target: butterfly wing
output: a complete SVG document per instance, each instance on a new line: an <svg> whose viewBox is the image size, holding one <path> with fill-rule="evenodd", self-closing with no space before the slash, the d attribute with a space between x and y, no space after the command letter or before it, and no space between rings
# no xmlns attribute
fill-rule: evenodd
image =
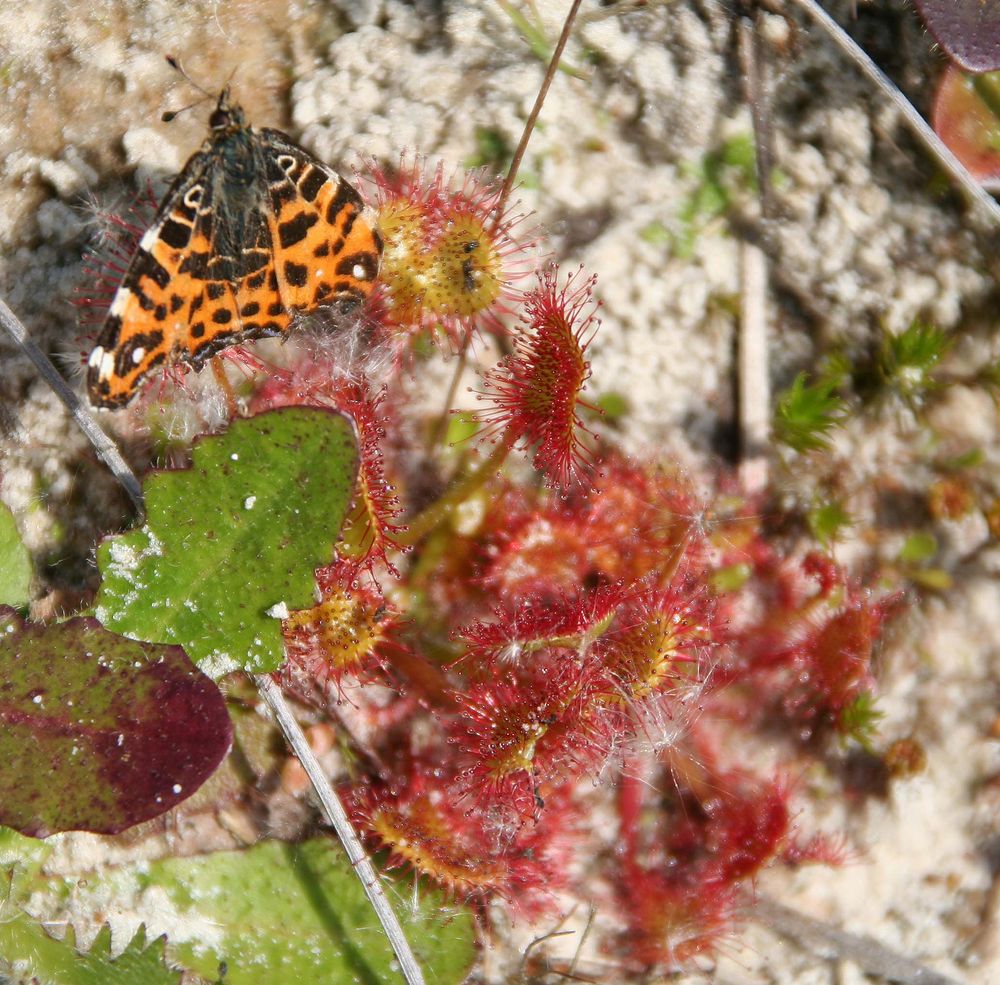
<svg viewBox="0 0 1000 985"><path fill-rule="evenodd" d="M183 361L197 367L220 350L236 342L278 333L286 328L291 318L281 310L273 268L270 230L256 186L229 188L222 154L214 147L211 153L202 152L191 159L165 197L163 208L140 242L115 297L88 364L88 395L93 406L119 409L130 402L143 378L159 364ZM258 311L271 312L265 319L256 317Z"/></svg>
<svg viewBox="0 0 1000 985"><path fill-rule="evenodd" d="M363 301L372 291L383 246L378 232L363 213L363 201L350 184L279 132L236 126L191 158L172 186L155 221L142 238L115 297L88 364L87 386L92 405L114 409L129 404L143 378L159 364L184 361L196 367L229 344L286 332L295 313L308 313L323 305L349 309Z"/></svg>
<svg viewBox="0 0 1000 985"><path fill-rule="evenodd" d="M355 189L342 177L277 130L265 129L259 133L265 159L270 209L269 221L276 278L281 301L289 311L308 313L320 307L330 306L348 310L363 302L373 290L382 250L382 238L364 213L363 201Z"/></svg>
<svg viewBox="0 0 1000 985"><path fill-rule="evenodd" d="M212 241L210 252L198 274L203 275L197 301L192 302L187 333L178 345L178 357L198 368L207 359L228 346L250 340L279 334L287 329L292 318L280 301L273 262L270 228L257 194L225 194L224 189L217 189L218 206L215 211Z"/></svg>
<svg viewBox="0 0 1000 985"><path fill-rule="evenodd" d="M200 292L190 271L191 261L210 252L212 237L211 180L212 158L201 152L191 158L171 187L155 220L141 239L115 295L88 362L87 389L92 405L110 409L124 406L134 397L139 382L155 367L171 359L179 339L186 333L191 308Z"/></svg>

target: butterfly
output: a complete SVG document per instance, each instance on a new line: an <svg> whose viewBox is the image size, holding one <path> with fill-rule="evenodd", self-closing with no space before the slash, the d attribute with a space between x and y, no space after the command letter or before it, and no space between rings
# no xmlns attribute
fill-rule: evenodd
<svg viewBox="0 0 1000 985"><path fill-rule="evenodd" d="M240 107L231 102L228 86L221 94L209 120L210 135L172 183L152 225L142 237L117 290L88 361L87 390L92 406L111 409L124 407L135 397L141 383L156 366L184 362L196 368L228 345L286 333L296 317L326 306L345 313L359 306L373 290L382 251L382 236L365 215L361 195L343 178L278 130L249 127Z"/></svg>

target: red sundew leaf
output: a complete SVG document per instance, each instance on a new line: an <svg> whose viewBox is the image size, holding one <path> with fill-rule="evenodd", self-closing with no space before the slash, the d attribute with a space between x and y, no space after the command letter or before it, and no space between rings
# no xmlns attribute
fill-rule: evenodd
<svg viewBox="0 0 1000 985"><path fill-rule="evenodd" d="M595 590L543 600L533 598L494 608L493 620L486 622L481 621L461 628L454 635L480 657L514 662L526 654L546 646L579 647L586 637L596 637L607 627L619 606L629 598L631 593L616 583L609 585L599 585Z"/></svg>
<svg viewBox="0 0 1000 985"><path fill-rule="evenodd" d="M624 864L615 885L615 898L624 916L625 930L614 939L614 953L625 957L626 964L644 979L652 969L680 970L700 956L714 956L726 935L732 932L738 907L737 894L733 886L703 879L698 872L687 882L679 880L666 870L629 863Z"/></svg>
<svg viewBox="0 0 1000 985"><path fill-rule="evenodd" d="M541 654L518 674L478 683L458 696L459 712L452 725L450 740L460 749L462 793L481 810L494 811L498 816L523 821L538 816L550 789L578 775L607 755L614 743L618 723L599 714L594 698L601 681L596 664L576 659L561 651Z"/></svg>
<svg viewBox="0 0 1000 985"><path fill-rule="evenodd" d="M794 836L789 838L780 855L781 861L790 866L798 866L808 864L821 864L836 868L858 860L850 848L843 834L833 836L822 833L812 835L806 840L800 840Z"/></svg>
<svg viewBox="0 0 1000 985"><path fill-rule="evenodd" d="M545 824L505 826L497 824L494 814L464 804L456 777L439 765L439 757L410 759L404 755L393 766L394 772L363 793L354 787L355 818L360 827L368 829L372 843L388 850L387 869L406 865L442 886L449 894L473 903L499 897L511 904L519 915L533 917L552 910L556 894L568 886L572 843L580 836L579 811L574 804L570 784L554 788L547 794Z"/></svg>
<svg viewBox="0 0 1000 985"><path fill-rule="evenodd" d="M668 691L678 683L681 665L688 664L685 679L693 680L692 671L707 648L715 643L720 633L713 625L713 606L707 593L680 577L671 587L638 593L619 613L614 626L599 640L596 648L608 679L611 693L632 700L640 700L658 692Z"/></svg>
<svg viewBox="0 0 1000 985"><path fill-rule="evenodd" d="M949 65L939 82L932 113L932 124L937 134L974 177L985 185L995 187L1000 185L1000 118L996 112L1000 102L1000 87L996 73L974 77L968 75Z"/></svg>
<svg viewBox="0 0 1000 985"><path fill-rule="evenodd" d="M513 339L513 352L485 374L479 397L488 406L474 415L482 427L479 437L490 440L502 439L534 447L534 465L551 485L565 489L573 482L592 485L595 454L581 441L581 432L588 432L579 415L580 395L592 371L585 353L600 323L595 315L600 303L594 297L595 275L578 280L579 271L570 275L560 289L556 264L540 272L538 285L523 296L522 327Z"/></svg>
<svg viewBox="0 0 1000 985"><path fill-rule="evenodd" d="M112 835L165 812L193 794L215 770L231 746L232 728L220 690L189 661L181 647L144 644L105 631L95 619L79 618L52 625L25 623L12 609L0 608L0 786L5 791L0 804L0 822L35 838L73 829Z"/></svg>
<svg viewBox="0 0 1000 985"><path fill-rule="evenodd" d="M709 821L706 841L711 847L713 857L706 868L721 881L733 882L754 876L760 869L776 857L788 834L791 820L788 790L784 785L774 782L755 788L741 789L740 777L731 775L720 779L719 787L728 791L705 808Z"/></svg>
<svg viewBox="0 0 1000 985"><path fill-rule="evenodd" d="M620 822L620 876L612 887L627 929L616 941L629 961L642 969L679 967L699 955L712 955L733 927L742 886L775 860L787 839L791 820L788 785L776 780L761 781L736 771L722 770L702 756L703 746L694 761L673 756L670 769L643 777L624 773L619 777L617 805Z"/></svg>
<svg viewBox="0 0 1000 985"><path fill-rule="evenodd" d="M849 606L829 619L821 628L807 651L808 665L817 695L830 710L840 711L864 689L872 687L871 664L873 649L886 614L881 606L859 602Z"/></svg>
<svg viewBox="0 0 1000 985"><path fill-rule="evenodd" d="M572 487L565 496L527 496L522 489L496 497L484 523L480 582L496 595L510 601L533 598L541 604L576 595L581 584L670 584L680 569L699 565L707 547L702 519L707 507L682 477L666 471L626 462L615 455L598 461L592 488Z"/></svg>
<svg viewBox="0 0 1000 985"><path fill-rule="evenodd" d="M287 659L276 678L284 685L305 693L313 686L326 691L340 689L345 677L363 679L384 668L384 652L389 632L397 621L397 614L387 603L377 583L366 584L357 578L357 568L353 561L340 560L317 570L316 577L320 597L315 606L291 612L281 623Z"/></svg>
<svg viewBox="0 0 1000 985"><path fill-rule="evenodd" d="M917 8L934 38L954 61L969 71L982 72L1000 69L1000 5L986 0L913 0Z"/></svg>

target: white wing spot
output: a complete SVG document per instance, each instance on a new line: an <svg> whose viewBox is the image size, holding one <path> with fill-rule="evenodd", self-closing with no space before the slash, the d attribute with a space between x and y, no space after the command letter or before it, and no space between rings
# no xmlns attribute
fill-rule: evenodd
<svg viewBox="0 0 1000 985"><path fill-rule="evenodd" d="M113 299L112 304L109 310L109 316L116 316L121 315L125 308L131 295L131 291L124 287L119 287Z"/></svg>
<svg viewBox="0 0 1000 985"><path fill-rule="evenodd" d="M360 264L355 264L353 268L353 275L356 279L361 280L366 279L366 271L365 267Z"/></svg>
<svg viewBox="0 0 1000 985"><path fill-rule="evenodd" d="M111 352L104 352L102 357L98 374L101 379L105 379L114 375L114 354Z"/></svg>
<svg viewBox="0 0 1000 985"><path fill-rule="evenodd" d="M138 347L133 351L132 358L132 362L136 365L141 363L147 351L142 347Z"/></svg>
<svg viewBox="0 0 1000 985"><path fill-rule="evenodd" d="M104 354L104 350L102 346L96 346L93 350L88 361L88 366L91 368L96 368L101 362Z"/></svg>

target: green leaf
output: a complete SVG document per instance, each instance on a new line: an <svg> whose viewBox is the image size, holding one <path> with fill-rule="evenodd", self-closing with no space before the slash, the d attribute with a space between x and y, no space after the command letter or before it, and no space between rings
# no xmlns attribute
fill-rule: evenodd
<svg viewBox="0 0 1000 985"><path fill-rule="evenodd" d="M233 734L224 699L215 684L193 666L180 647L144 644L107 632L94 619L78 618L50 625L26 623L11 609L0 610L0 736L0 822L32 836L43 837L54 832L80 829L111 834L160 815L195 793L227 754Z"/></svg>
<svg viewBox="0 0 1000 985"><path fill-rule="evenodd" d="M469 441L479 430L480 426L474 414L468 411L460 411L452 414L449 420L445 440L446 444L450 446L458 445Z"/></svg>
<svg viewBox="0 0 1000 985"><path fill-rule="evenodd" d="M674 254L683 259L691 256L698 235L711 220L727 213L737 192L756 190L755 146L751 134L739 134L728 140L718 149L707 154L695 163L682 166L682 173L696 177L698 182L679 209L678 216L682 224L682 230L674 239Z"/></svg>
<svg viewBox="0 0 1000 985"><path fill-rule="evenodd" d="M464 163L467 170L487 166L493 173L502 174L507 170L511 160L512 152L502 132L494 128L476 126L474 133L476 148L476 152L465 159Z"/></svg>
<svg viewBox="0 0 1000 985"><path fill-rule="evenodd" d="M719 154L719 158L722 164L736 170L740 178L752 188L756 186L756 150L752 133L742 133L734 136L724 143Z"/></svg>
<svg viewBox="0 0 1000 985"><path fill-rule="evenodd" d="M169 969L164 962L164 942L162 938L148 945L144 928L140 928L124 950L113 958L110 952L111 936L109 927L104 926L88 951L81 953L75 946L75 939L71 927L64 940L59 940L46 933L42 926L22 912L4 919L0 924L0 972L6 972L14 982L30 982L39 985L178 985L182 972Z"/></svg>
<svg viewBox="0 0 1000 985"><path fill-rule="evenodd" d="M828 547L839 539L841 532L853 525L853 518L843 507L841 503L834 501L818 505L808 513L807 520L812 533L824 547Z"/></svg>
<svg viewBox="0 0 1000 985"><path fill-rule="evenodd" d="M946 333L930 324L916 320L906 330L895 335L885 335L880 358L880 370L887 384L903 396L913 396L933 385L929 375L950 347L950 340Z"/></svg>
<svg viewBox="0 0 1000 985"><path fill-rule="evenodd" d="M36 897L63 900L46 918L63 920L71 899L76 913L98 912L111 897L122 910L137 912L151 933L158 933L162 919L188 928L188 936L167 942L168 960L212 980L217 976L220 961L227 963L226 985L247 985L326 982L397 985L400 980L391 949L372 912L356 874L340 848L326 838L293 845L269 840L242 851L219 852L184 858L167 858L126 868L87 874L83 883L77 874L38 878ZM475 957L473 920L468 910L445 902L439 892L422 888L414 907L412 879L403 878L394 894L392 881L384 883L428 982L446 985L463 981Z"/></svg>
<svg viewBox="0 0 1000 985"><path fill-rule="evenodd" d="M32 574L32 568L29 555L20 538L13 515L5 504L0 503L0 605L4 604L19 607L27 604L30 599L30 585Z"/></svg>
<svg viewBox="0 0 1000 985"><path fill-rule="evenodd" d="M749 564L741 562L722 568L718 569L711 574L710 579L712 587L716 592L723 593L738 591L751 577L753 569Z"/></svg>
<svg viewBox="0 0 1000 985"><path fill-rule="evenodd" d="M853 701L841 710L838 723L839 729L846 738L851 738L865 748L870 750L872 740L877 733L879 721L885 716L876 706L874 696L869 692L863 691Z"/></svg>
<svg viewBox="0 0 1000 985"><path fill-rule="evenodd" d="M543 23L537 11L532 8L534 18L530 19L522 13L507 0L498 0L499 5L528 44L533 55L546 65L550 62L553 51L553 46L546 37ZM579 69L567 63L565 59L561 59L557 69L575 78L585 78L585 74Z"/></svg>
<svg viewBox="0 0 1000 985"><path fill-rule="evenodd" d="M957 472L969 469L973 469L983 464L985 460L985 455L982 448L974 447L961 454L947 460L942 463L942 468L948 471Z"/></svg>
<svg viewBox="0 0 1000 985"><path fill-rule="evenodd" d="M780 396L775 413L773 428L776 439L798 452L829 447L828 433L839 424L846 411L844 401L836 391L841 382L838 377L825 375L813 383L807 383L806 373L800 373L795 379L791 387Z"/></svg>
<svg viewBox="0 0 1000 985"><path fill-rule="evenodd" d="M103 578L97 599L96 617L110 630L138 639L179 644L205 672L216 678L237 668L258 672L276 670L284 656L279 612L314 605L314 569L329 562L353 492L359 454L351 423L340 414L320 408L286 407L233 423L225 434L204 438L194 445L191 468L154 473L144 483L148 519L143 527L105 540L98 549L98 563Z"/></svg>
<svg viewBox="0 0 1000 985"><path fill-rule="evenodd" d="M665 245L670 244L673 240L673 235L667 227L659 220L653 220L645 226L639 232L639 238L646 242L655 245Z"/></svg>
<svg viewBox="0 0 1000 985"><path fill-rule="evenodd" d="M0 861L4 874L3 917L0 921L0 980L36 985L179 985L180 971L170 970L164 963L164 943L160 939L150 944L143 928L139 928L123 951L113 958L110 954L111 935L106 925L87 950L78 949L72 927L61 940L47 932L44 917L31 916L24 910L28 900L44 906L45 898L32 895L49 883L40 873L45 862L52 855L53 844L24 837L9 828L0 827Z"/></svg>
<svg viewBox="0 0 1000 985"><path fill-rule="evenodd" d="M951 574L943 569L930 567L913 569L908 574L911 580L919 586L935 591L947 591L952 588L954 580Z"/></svg>
<svg viewBox="0 0 1000 985"><path fill-rule="evenodd" d="M419 362L427 362L441 352L435 342L435 328L424 328L410 338L410 350L412 358Z"/></svg>
<svg viewBox="0 0 1000 985"><path fill-rule="evenodd" d="M597 398L595 405L602 413L605 419L610 422L618 421L627 416L630 410L630 404L628 398L624 395L615 391L606 391Z"/></svg>
<svg viewBox="0 0 1000 985"><path fill-rule="evenodd" d="M920 564L928 561L935 556L938 550L938 543L936 537L928 532L915 532L906 539L899 555L899 561L905 564Z"/></svg>

